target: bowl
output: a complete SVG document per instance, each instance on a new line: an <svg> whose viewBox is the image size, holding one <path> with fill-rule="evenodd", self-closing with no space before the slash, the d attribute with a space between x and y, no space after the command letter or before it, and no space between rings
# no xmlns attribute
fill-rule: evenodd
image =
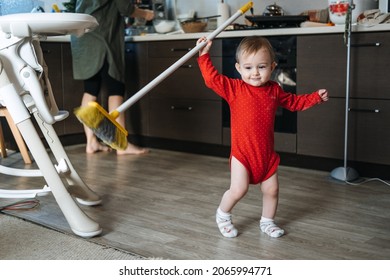
<svg viewBox="0 0 390 280"><path fill-rule="evenodd" d="M199 20L200 21L189 21L181 22L180 24L182 28L185 33L191 33L204 32L207 26L207 21L203 21Z"/></svg>
<svg viewBox="0 0 390 280"><path fill-rule="evenodd" d="M174 20L154 20L153 23L154 28L157 33L161 33L162 34L170 32L174 30L176 23L176 21Z"/></svg>

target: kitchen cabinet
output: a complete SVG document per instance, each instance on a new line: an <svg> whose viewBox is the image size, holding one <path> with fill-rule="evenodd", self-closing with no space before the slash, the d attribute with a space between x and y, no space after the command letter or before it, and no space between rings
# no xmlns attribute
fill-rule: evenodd
<svg viewBox="0 0 390 280"><path fill-rule="evenodd" d="M63 109L69 111L69 116L64 122L64 126L65 134L71 134L84 133L83 127L73 112L75 108L80 106L82 97L84 92L84 88L82 80L74 80L73 75L72 63L71 50L70 44L62 44L62 63L63 67L62 71L63 91Z"/></svg>
<svg viewBox="0 0 390 280"><path fill-rule="evenodd" d="M340 159L344 157L345 98L346 84L346 64L347 48L344 43L342 34L332 34L330 35L319 35L299 36L297 50L297 80L298 92L310 92L319 88L325 88L329 90L330 101L319 106L298 114L297 154ZM390 164L390 149L387 144L390 140L390 87L387 66L390 56L390 33L382 32L360 33L352 33L351 42L350 102L348 144L348 160L381 164Z"/></svg>
<svg viewBox="0 0 390 280"><path fill-rule="evenodd" d="M147 145L155 140L159 142L158 147L169 145L168 142L182 143L190 151L198 145L212 149L209 154L228 151L230 144L230 130L223 122L223 104L221 99L212 91L206 87L199 71L195 56L188 61L133 105L126 112L126 127L131 136L141 136L139 145ZM328 102L297 114L297 134L275 132L275 147L277 151L291 154L294 162L309 156L327 162L334 159L344 159L344 131L347 48L344 42L342 32L321 34L297 34L296 62L296 93L308 93L320 88L327 88L331 97ZM373 32L356 32L352 33L349 129L348 160L367 163L390 165L390 129L390 85L387 81L389 76L386 66L390 58L390 34L387 30ZM188 39L128 41L125 46L126 74L126 100L169 67L195 46L196 39ZM54 124L58 134L79 136L83 131L82 125L73 117L73 109L79 105L83 91L82 82L73 80L70 50L70 44L66 42L43 42L42 46L49 69L49 74L58 107L70 111L70 117L64 121ZM217 69L222 72L223 59L222 42L225 38L214 39L211 57ZM105 106L105 97L98 100Z"/></svg>
<svg viewBox="0 0 390 280"><path fill-rule="evenodd" d="M65 135L81 133L83 132L83 127L73 113L74 108L80 106L80 104L83 92L83 85L82 81L73 80L72 62L70 44L68 43L41 42L41 46L46 64L47 63L50 82L57 105L60 110L65 110L69 112L69 116L65 120L55 123L54 127L58 135Z"/></svg>
<svg viewBox="0 0 390 280"><path fill-rule="evenodd" d="M141 89L148 81L148 66L147 68L148 51L147 47L149 43L125 43L125 57L126 75L125 84L126 88L125 101ZM146 95L128 109L125 111L126 121L126 128L130 135L146 135L149 128L149 100L148 95Z"/></svg>
<svg viewBox="0 0 390 280"><path fill-rule="evenodd" d="M192 57L150 92L149 121L149 128L147 136L205 143L216 144L222 144L222 103L221 98L205 86L204 81L202 77L195 57ZM167 41L149 42L148 47L148 80L150 81L156 77L183 56L196 44L196 40L187 40L183 41ZM221 46L221 40L214 40L212 51L210 54L215 65L218 70L222 69Z"/></svg>
<svg viewBox="0 0 390 280"><path fill-rule="evenodd" d="M60 110L63 108L63 98L62 75L62 43L41 43L41 46L45 61L48 67L48 77L50 81L54 97L57 105ZM64 126L64 121L60 122L57 122L53 125L58 135L61 135L65 133Z"/></svg>

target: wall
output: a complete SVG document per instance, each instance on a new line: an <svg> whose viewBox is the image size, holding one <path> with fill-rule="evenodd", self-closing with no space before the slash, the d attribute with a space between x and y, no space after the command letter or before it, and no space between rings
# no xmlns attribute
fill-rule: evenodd
<svg viewBox="0 0 390 280"><path fill-rule="evenodd" d="M266 6L275 3L283 8L288 15L296 15L305 10L312 9L322 9L327 7L327 0L254 0L254 10L256 14L261 14L264 10ZM221 0L199 0L195 1L191 0L171 0L176 3L178 13L187 13L189 9L194 9L198 12L198 16L205 16L217 14L217 5ZM39 5L43 7L47 13L52 10L52 4L57 4L61 10L63 7L62 2L67 2L67 0L62 0L58 1L54 0L1 0L0 3L7 5L11 4L19 7L23 7L23 12L29 12L34 6ZM231 11L234 12L244 4L248 2L247 0L224 0L231 7Z"/></svg>
<svg viewBox="0 0 390 280"><path fill-rule="evenodd" d="M328 0L254 0L254 13L257 15L261 15L265 9L267 5L276 4L282 7L287 15L297 15L306 10L319 9L323 9L327 8ZM194 1L190 0L176 0L177 10L177 14L185 13L189 10L195 6L195 10L198 12L198 16L206 16L213 15L217 14L217 5L221 0L200 0L196 1L196 5L194 5ZM224 0L230 7L231 13L233 13L240 8L240 7L248 2L247 0Z"/></svg>
<svg viewBox="0 0 390 280"><path fill-rule="evenodd" d="M67 0L62 1L48 0L0 0L0 15L3 15L17 13L26 13L31 12L32 9L38 6L42 7L46 12L51 12L52 10L52 6L53 4L57 4L60 9L64 9L62 2L67 2Z"/></svg>
<svg viewBox="0 0 390 280"><path fill-rule="evenodd" d="M60 9L65 9L63 5L61 4L64 2L68 2L68 0L62 0L58 1L52 0L42 0L44 3L45 8L44 6L44 8L46 12L48 12L52 10L52 6L53 4L57 4Z"/></svg>
<svg viewBox="0 0 390 280"><path fill-rule="evenodd" d="M65 9L63 5L61 4L64 2L68 2L68 0L62 0L58 1L52 0L42 0L44 3L44 7L42 8L44 8L46 12L48 12L52 11L52 6L53 4L57 4L60 9Z"/></svg>
<svg viewBox="0 0 390 280"><path fill-rule="evenodd" d="M257 15L261 15L267 6L275 3L283 8L286 15L297 15L307 10L326 9L328 5L328 0L254 0L254 13ZM205 16L216 15L217 13L217 4L222 0L199 0L195 1L191 0L168 0L176 6L176 14L186 14L190 10L194 9L197 13L199 17ZM26 12L30 11L34 6L39 5L43 7L47 13L52 10L52 4L57 4L60 9L64 9L62 3L69 0L62 0L58 1L54 0L0 0L0 4L5 3L7 4L12 3L21 7L23 6ZM224 0L230 7L231 13L233 13L243 5L249 1L247 0ZM243 22L243 16L237 22Z"/></svg>

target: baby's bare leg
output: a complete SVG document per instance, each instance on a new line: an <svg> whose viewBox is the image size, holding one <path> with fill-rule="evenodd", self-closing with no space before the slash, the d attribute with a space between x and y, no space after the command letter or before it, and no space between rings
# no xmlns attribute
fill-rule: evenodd
<svg viewBox="0 0 390 280"><path fill-rule="evenodd" d="M233 225L231 217L231 212L233 208L240 199L245 196L248 190L249 186L249 179L247 171L243 165L235 158L233 157L231 161L231 184L230 189L225 192L223 196L219 207L217 211L216 218L217 223L220 231L223 236L228 237L237 237L237 229Z"/></svg>
<svg viewBox="0 0 390 280"><path fill-rule="evenodd" d="M274 222L274 218L276 214L278 204L279 188L278 177L276 173L270 177L270 178L263 182L261 186L261 190L263 194L263 210L262 217L260 221L260 227L261 231L267 234L272 237L279 237L284 234L284 230L277 226Z"/></svg>
<svg viewBox="0 0 390 280"><path fill-rule="evenodd" d="M226 191L223 196L220 205L221 210L228 213L231 212L236 203L242 198L244 197L248 190L249 186L249 178L248 173L245 167L234 157L232 157L231 162L231 184L229 190Z"/></svg>

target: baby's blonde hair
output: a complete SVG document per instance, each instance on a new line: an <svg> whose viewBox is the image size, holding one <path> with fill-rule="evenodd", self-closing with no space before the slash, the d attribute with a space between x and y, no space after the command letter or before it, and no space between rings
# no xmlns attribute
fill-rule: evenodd
<svg viewBox="0 0 390 280"><path fill-rule="evenodd" d="M249 36L251 37L246 37L242 40L237 48L236 53L236 62L239 63L239 59L241 55L246 54L253 54L260 50L260 49L264 48L269 52L271 59L272 62L276 61L275 60L275 53L272 46L269 41L265 38L260 36Z"/></svg>

